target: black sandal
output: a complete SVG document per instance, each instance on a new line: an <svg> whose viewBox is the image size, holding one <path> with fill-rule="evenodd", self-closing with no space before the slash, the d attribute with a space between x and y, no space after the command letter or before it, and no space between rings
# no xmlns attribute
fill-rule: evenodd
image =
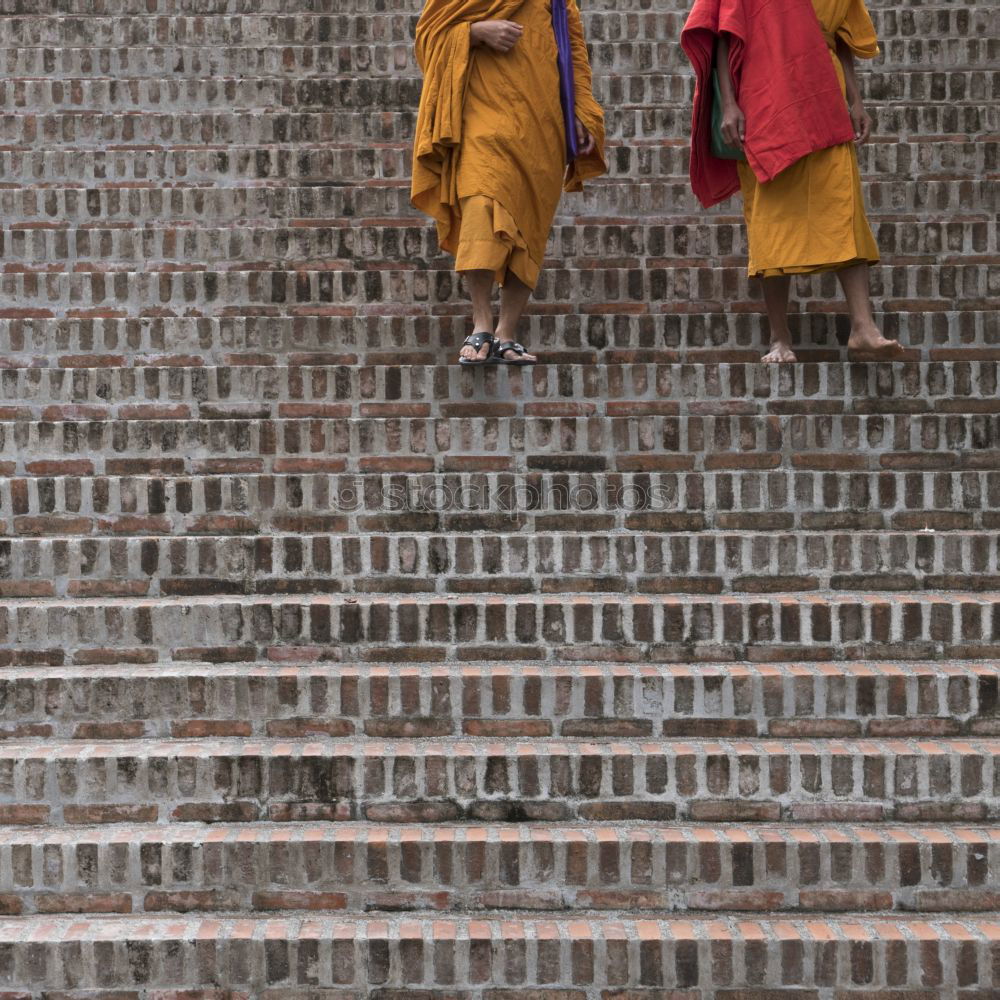
<svg viewBox="0 0 1000 1000"><path fill-rule="evenodd" d="M485 358L465 358L460 356L459 363L464 366L479 366L488 364L492 362L492 355L496 340L493 334L485 331L480 331L469 335L465 340L463 346L471 346L477 353L487 344L493 345Z"/></svg>
<svg viewBox="0 0 1000 1000"><path fill-rule="evenodd" d="M523 360L523 356L528 353L521 344L513 341L499 342L495 340L491 360L494 364L505 364L515 366L529 366L537 364L536 360ZM508 360L505 356L507 351L515 351L516 357Z"/></svg>

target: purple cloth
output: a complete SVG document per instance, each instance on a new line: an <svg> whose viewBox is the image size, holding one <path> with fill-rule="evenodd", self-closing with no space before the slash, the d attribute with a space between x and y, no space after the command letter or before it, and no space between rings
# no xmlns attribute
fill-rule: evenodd
<svg viewBox="0 0 1000 1000"><path fill-rule="evenodd" d="M567 0L551 0L551 10L553 27L557 50L557 61L560 78L560 95L565 126L567 163L571 163L579 154L575 120L575 87L572 48L569 34L568 17L566 5Z"/></svg>

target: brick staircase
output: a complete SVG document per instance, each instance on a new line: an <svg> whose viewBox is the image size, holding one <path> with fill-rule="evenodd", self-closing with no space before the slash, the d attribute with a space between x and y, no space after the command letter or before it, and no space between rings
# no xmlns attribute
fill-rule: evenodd
<svg viewBox="0 0 1000 1000"><path fill-rule="evenodd" d="M582 0L599 92L608 113L611 176L564 202L524 340L554 364L467 373L450 364L467 329L467 303L425 223L408 206L408 147L419 89L410 43L418 0L0 0L0 989L1 1000L995 1000L1000 996L1000 348L998 240L1000 10L990 3L875 0L885 58L863 75L879 139L861 154L869 205L886 261L873 272L880 321L910 352L901 365L845 365L832 277L800 281L795 328L803 365L763 368L757 290L747 285L738 203L701 213L685 182L688 72L677 44L684 0Z"/></svg>

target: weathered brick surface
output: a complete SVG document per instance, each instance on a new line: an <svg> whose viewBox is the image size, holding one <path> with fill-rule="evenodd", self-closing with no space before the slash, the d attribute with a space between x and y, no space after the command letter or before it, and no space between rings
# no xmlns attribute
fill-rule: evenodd
<svg viewBox="0 0 1000 1000"><path fill-rule="evenodd" d="M451 363L469 324L466 297L407 193L419 76L411 46L418 0L0 0L0 1000L871 1000L995 1000L1000 991L1000 742L1000 445L997 188L1000 153L998 10L989 4L873 1L884 56L860 75L877 134L859 156L868 207L885 260L872 273L877 322L908 349L903 364L844 364L847 325L834 275L797 279L792 327L802 366L760 367L760 288L745 277L745 236L735 201L702 212L686 183L690 72L676 42L689 0L584 0L597 97L608 107L609 174L559 206L545 272L520 336L550 364L467 373Z"/></svg>
<svg viewBox="0 0 1000 1000"><path fill-rule="evenodd" d="M906 826L753 826L718 827L644 824L641 828L602 826L387 826L305 822L297 824L215 825L209 830L190 824L135 826L127 839L116 827L69 829L45 833L11 827L0 840L0 898L10 898L9 912L134 912L204 908L235 911L306 910L550 910L773 910L994 910L997 897L989 876L999 862L1000 840L995 830L979 827L930 828Z"/></svg>
<svg viewBox="0 0 1000 1000"><path fill-rule="evenodd" d="M552 594L582 592L683 593L687 594L949 589L1000 590L1000 557L993 532L819 533L749 536L741 532L647 533L642 528L625 535L595 531L582 538L570 517L566 529L525 537L512 520L509 533L357 535L311 534L304 520L299 533L248 536L249 525L220 519L215 527L235 534L181 538L153 535L169 525L156 515L135 517L134 528L149 533L141 537L0 539L0 593L8 597L311 593L367 593L371 592Z"/></svg>
<svg viewBox="0 0 1000 1000"><path fill-rule="evenodd" d="M542 472L517 475L452 471L446 474L330 475L312 472L264 476L210 462L197 462L196 475L155 475L93 476L94 457L25 461L26 476L0 479L0 517L7 535L145 534L145 525L155 524L157 532L200 534L276 532L468 531L475 527L501 533L582 530L675 531L754 529L854 530L989 529L1000 523L1000 474L995 470L954 472L809 470L763 467L728 456L728 467L709 472L589 473Z"/></svg>
<svg viewBox="0 0 1000 1000"><path fill-rule="evenodd" d="M1000 735L1000 702L997 670L989 663L971 662L629 665L625 664L525 665L495 663L394 666L309 663L310 650L298 648L270 663L165 663L141 648L128 651L129 661L113 667L88 657L80 665L7 667L0 681L0 720L5 736L27 735L19 727L64 738L189 735L197 726L239 726L256 736L287 737L373 735L410 736L413 724L434 736L573 736L762 737ZM108 658L126 655L121 648L103 651Z"/></svg>
<svg viewBox="0 0 1000 1000"><path fill-rule="evenodd" d="M950 740L657 741L469 740L329 740L318 737L310 742L205 738L194 741L49 742L11 741L0 746L0 804L16 806L46 804L51 823L116 822L126 817L142 820L366 819L374 822L564 820L622 821L631 819L724 821L797 819L986 821L998 819L1000 741L984 739Z"/></svg>
<svg viewBox="0 0 1000 1000"><path fill-rule="evenodd" d="M549 365L532 369L494 368L473 383L457 365L429 367L285 366L39 368L9 369L0 374L0 420L59 420L79 410L92 420L140 418L147 412L165 420L193 417L209 420L254 415L260 417L364 417L477 415L530 416L756 415L827 414L964 414L994 412L1000 366L997 362L940 363L867 365L806 364L787 369L776 366L713 364Z"/></svg>
<svg viewBox="0 0 1000 1000"><path fill-rule="evenodd" d="M694 660L768 660L855 658L995 657L1000 649L1000 598L995 594L837 593L803 597L793 594L727 595L573 595L365 596L323 595L259 597L171 597L139 602L129 598L23 599L0 609L0 637L8 647L5 663L64 663L90 659L97 650L122 646L144 648L166 659L250 661L294 654L304 646L323 659L357 658L369 661L428 662L455 656L475 660L517 659L586 661L595 658L628 662Z"/></svg>
<svg viewBox="0 0 1000 1000"><path fill-rule="evenodd" d="M382 418L300 417L269 419L242 416L223 421L141 418L130 420L96 419L83 407L53 414L56 420L0 423L0 460L8 475L25 474L29 462L88 458L99 475L192 473L215 461L218 471L268 472L394 472L409 473L463 471L645 472L788 467L836 471L973 471L993 468L1000 453L1000 416L995 412L917 415L892 413L856 415L820 414L771 415L766 419L734 415L682 416L659 415L522 417L473 415L437 418L400 416Z"/></svg>
<svg viewBox="0 0 1000 1000"><path fill-rule="evenodd" d="M492 997L491 987L514 987L513 996L536 987L555 997L554 985L588 996L680 996L702 1000L725 988L729 997L816 996L840 983L860 996L875 989L929 990L944 998L960 997L953 982L986 995L993 986L997 925L992 920L968 918L932 924L917 921L864 919L825 922L754 920L748 922L689 920L614 921L537 919L501 921L448 918L340 919L328 916L236 921L199 918L123 919L114 924L118 937L110 937L108 923L96 919L84 925L51 918L0 922L0 934L8 959L5 976L30 988L99 988L111 982L149 991L172 987L187 969L197 969L210 980L224 975L232 988L274 989L265 996L314 997L314 989L395 987L401 992L374 996L428 996L405 992L418 987L436 990L430 996ZM348 991L319 994L327 996L357 995ZM619 989L643 987L623 995Z"/></svg>
<svg viewBox="0 0 1000 1000"><path fill-rule="evenodd" d="M106 316L65 319L30 317L0 318L0 340L9 364L30 367L235 364L438 364L449 359L464 335L465 316L433 315L415 307L411 315L219 317L197 319L155 316L131 320ZM567 362L670 362L682 357L697 361L756 361L759 357L759 317L750 313L723 313L710 304L697 312L538 314L525 318L524 339ZM941 308L919 312L919 304L898 301L891 312L876 312L887 333L899 336L924 355L948 362L964 358L1000 360L1000 329L989 310ZM792 314L792 323L807 357L836 360L847 337L845 318L832 312Z"/></svg>

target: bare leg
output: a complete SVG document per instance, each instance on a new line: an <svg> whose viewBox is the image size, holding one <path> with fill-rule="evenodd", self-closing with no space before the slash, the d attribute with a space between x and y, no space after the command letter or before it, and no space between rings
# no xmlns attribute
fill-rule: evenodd
<svg viewBox="0 0 1000 1000"><path fill-rule="evenodd" d="M517 341L517 331L520 321L531 295L532 290L512 273L508 271L506 279L501 291L500 317L496 332L498 341ZM526 361L538 360L534 355L526 354L520 357ZM508 352L508 356L514 357L514 352Z"/></svg>
<svg viewBox="0 0 1000 1000"><path fill-rule="evenodd" d="M763 278L764 297L770 328L770 345L768 353L761 360L768 363L787 362L795 362L797 358L792 350L790 333L788 327L788 307L791 279L790 274Z"/></svg>
<svg viewBox="0 0 1000 1000"><path fill-rule="evenodd" d="M881 333L874 321L869 290L869 268L867 263L860 263L837 272L849 309L851 321L851 331L848 343L848 352L871 352L888 359L902 355L903 349L898 341L886 339Z"/></svg>
<svg viewBox="0 0 1000 1000"><path fill-rule="evenodd" d="M471 270L461 272L471 298L473 307L473 332L494 332L492 297L494 281L494 274L487 270ZM477 352L470 346L463 346L460 352L461 357L472 360L485 360L489 355L492 345L487 343Z"/></svg>

